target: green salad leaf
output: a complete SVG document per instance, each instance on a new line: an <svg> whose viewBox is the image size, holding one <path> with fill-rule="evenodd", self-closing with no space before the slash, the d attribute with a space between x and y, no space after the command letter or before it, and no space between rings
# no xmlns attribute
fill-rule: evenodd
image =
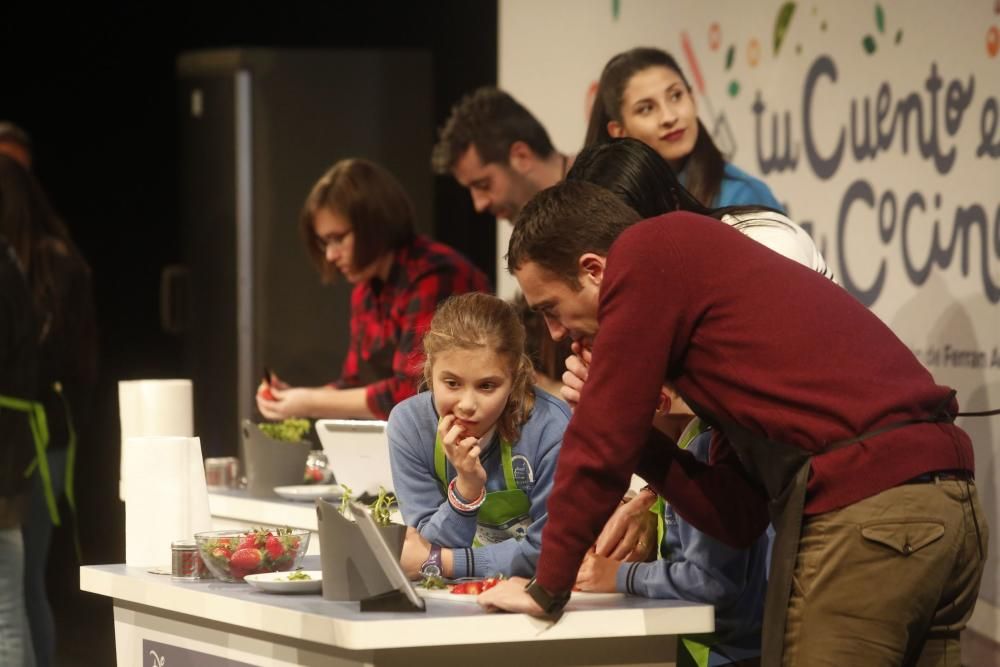
<svg viewBox="0 0 1000 667"><path fill-rule="evenodd" d="M278 422L271 423L265 422L258 425L261 431L270 438L277 440L291 442L300 442L310 429L310 424L309 420L300 418L291 418Z"/></svg>
<svg viewBox="0 0 1000 667"><path fill-rule="evenodd" d="M377 499L370 505L373 520L376 524L382 526L387 526L391 524L391 507L396 504L396 498L393 494L388 492L385 488L380 486Z"/></svg>
<svg viewBox="0 0 1000 667"><path fill-rule="evenodd" d="M427 589L447 589L447 585L442 577L438 575L427 575L419 582L418 586Z"/></svg>

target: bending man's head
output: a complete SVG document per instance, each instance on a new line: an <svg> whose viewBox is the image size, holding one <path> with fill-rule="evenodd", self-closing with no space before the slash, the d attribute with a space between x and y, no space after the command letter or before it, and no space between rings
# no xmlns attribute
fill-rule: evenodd
<svg viewBox="0 0 1000 667"><path fill-rule="evenodd" d="M640 220L640 216L607 189L588 183L567 181L542 191L527 204L516 219L507 254L508 269L516 278L529 306L543 316L553 339L560 340L567 336L584 342L596 333L599 289L603 278L605 259L613 243L624 230Z"/></svg>
<svg viewBox="0 0 1000 667"><path fill-rule="evenodd" d="M506 92L490 87L483 87L466 96L453 108L450 116L441 130L432 155L432 167L437 174L452 174L461 185L469 190L476 210L480 212L488 211L497 217L511 219L532 196L551 183L543 183L540 165L555 154L555 150L546 130L530 112Z"/></svg>

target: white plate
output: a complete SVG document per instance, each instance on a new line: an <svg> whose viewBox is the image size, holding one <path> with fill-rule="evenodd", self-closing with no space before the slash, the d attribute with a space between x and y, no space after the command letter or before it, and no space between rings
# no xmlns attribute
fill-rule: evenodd
<svg viewBox="0 0 1000 667"><path fill-rule="evenodd" d="M476 600L478 596L469 594L456 594L444 589L427 589L416 585L415 589L421 597L429 599L438 599L452 602L476 604ZM624 593L617 592L607 593L598 593L592 592L574 591L571 596L571 601L599 601L621 599L625 597Z"/></svg>
<svg viewBox="0 0 1000 667"><path fill-rule="evenodd" d="M477 596L468 594L455 594L446 589L427 589L416 585L416 591L422 598L429 599L439 599L451 602L476 604Z"/></svg>
<svg viewBox="0 0 1000 667"><path fill-rule="evenodd" d="M325 485L303 485L281 486L274 487L274 492L281 497L289 500L306 501L311 501L321 498L327 498L340 497L342 494L342 488L337 484L327 484Z"/></svg>
<svg viewBox="0 0 1000 667"><path fill-rule="evenodd" d="M288 576L294 572L278 572L247 575L244 580L251 585L264 591L278 593L317 593L322 591L322 571L302 571L302 572L311 578L307 580L288 580Z"/></svg>

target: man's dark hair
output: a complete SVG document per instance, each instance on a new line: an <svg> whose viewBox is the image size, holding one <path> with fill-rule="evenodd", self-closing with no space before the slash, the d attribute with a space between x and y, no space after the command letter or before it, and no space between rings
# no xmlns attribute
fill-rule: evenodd
<svg viewBox="0 0 1000 667"><path fill-rule="evenodd" d="M540 192L527 203L515 220L507 255L508 270L513 273L527 262L533 262L560 278L575 290L580 290L578 259L584 254L590 252L606 256L612 244L624 230L641 219L639 215L611 192L594 184L578 181L565 181Z"/></svg>
<svg viewBox="0 0 1000 667"><path fill-rule="evenodd" d="M483 164L496 163L507 164L511 145L517 141L523 141L541 158L548 158L554 150L547 131L532 114L509 94L493 87L483 87L464 97L452 109L451 114L439 133L439 139L432 152L432 167L435 173L448 174L458 160L468 149L470 145L474 145Z"/></svg>

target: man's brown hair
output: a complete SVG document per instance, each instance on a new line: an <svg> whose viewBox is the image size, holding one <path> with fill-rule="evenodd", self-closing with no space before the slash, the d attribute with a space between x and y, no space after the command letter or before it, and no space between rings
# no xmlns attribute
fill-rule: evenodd
<svg viewBox="0 0 1000 667"><path fill-rule="evenodd" d="M554 147L546 130L534 116L508 93L492 87L483 87L464 97L454 106L448 119L439 134L439 140L432 151L432 167L435 173L447 175L470 145L474 145L484 166L491 163L508 164L510 148L516 141L523 141L539 158L547 158L553 153Z"/></svg>
<svg viewBox="0 0 1000 667"><path fill-rule="evenodd" d="M528 262L533 262L560 278L575 290L580 290L578 259L587 252L606 256L612 244L625 229L640 220L640 216L611 192L591 183L576 181L565 181L540 192L527 203L515 220L507 255L508 270L512 274Z"/></svg>

